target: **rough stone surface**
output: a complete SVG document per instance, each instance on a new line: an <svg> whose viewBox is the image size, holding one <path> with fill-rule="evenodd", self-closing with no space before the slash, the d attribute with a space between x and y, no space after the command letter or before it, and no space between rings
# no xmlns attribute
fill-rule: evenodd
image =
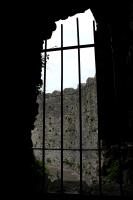
<svg viewBox="0 0 133 200"><path fill-rule="evenodd" d="M82 146L83 150L82 157L83 179L88 183L94 183L98 181L98 150L97 152L98 144L98 129L97 108L96 87L96 83L95 78L87 78L86 84L82 84L82 131ZM80 149L80 133L79 110L79 90L71 88L64 89L63 104L63 148L68 150L63 150L64 166L69 166L69 169L74 169L78 174L80 170L80 154L79 150L72 151L71 149ZM46 108L45 143L45 149L53 148L57 149L61 148L61 97L59 91L55 91L51 94L46 94ZM42 94L38 96L39 109L39 113L36 120L35 124L35 128L32 133L33 147L40 148L42 147L43 135L43 96ZM60 162L61 154L60 150L45 150L45 159L48 166L60 167ZM37 159L42 160L42 152L39 150L35 150L34 153Z"/></svg>

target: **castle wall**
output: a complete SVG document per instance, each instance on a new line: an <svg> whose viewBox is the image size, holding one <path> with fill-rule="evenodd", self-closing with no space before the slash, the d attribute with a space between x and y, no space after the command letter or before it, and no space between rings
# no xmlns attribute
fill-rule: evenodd
<svg viewBox="0 0 133 200"><path fill-rule="evenodd" d="M82 156L83 178L89 184L94 183L98 181L98 151L96 150L98 147L98 129L97 106L96 87L96 83L95 78L88 78L86 84L82 84L82 146L83 150ZM80 154L79 150L75 150L80 148L80 142L79 119L79 96L78 89L68 88L64 90L63 103L63 148L68 150L63 150L64 156L63 154L64 162L64 166L72 169L79 173L80 167ZM45 148L59 149L61 148L61 99L59 91L55 91L51 94L46 94L46 114L45 137ZM42 143L43 121L43 97L41 94L38 98L39 108L39 112L32 135L33 147L39 148L42 147ZM50 167L53 166L60 169L60 150L46 150L45 153L46 164ZM34 151L34 152L37 159L42 160L42 152L39 150ZM70 149L76 149L73 151Z"/></svg>

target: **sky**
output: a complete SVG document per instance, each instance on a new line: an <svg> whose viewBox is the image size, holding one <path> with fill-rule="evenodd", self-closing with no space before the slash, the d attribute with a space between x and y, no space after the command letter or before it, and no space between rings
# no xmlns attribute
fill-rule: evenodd
<svg viewBox="0 0 133 200"><path fill-rule="evenodd" d="M79 22L79 27L80 43L81 45L86 44L90 44L94 43L93 34L93 21L95 20L90 10L88 10L83 13L77 14L65 20L60 20L56 22L57 29L53 32L51 39L50 38L47 42L47 48L60 47L61 45L61 24L63 24L63 46L70 46L77 45L77 32L76 19L78 16ZM46 93L50 93L56 90L60 91L61 85L61 54L60 50L55 52L48 52L49 56L49 60L47 60L46 75ZM79 50L76 49L72 50L67 50L63 51L63 65L64 69L63 80L63 87L66 88L77 88L78 84L78 51ZM80 49L81 71L81 83L85 83L88 77L94 77L95 75L95 65L94 48L92 47L93 48L88 48ZM43 78L43 71L42 73L42 80ZM43 47L43 49L45 45L44 43Z"/></svg>

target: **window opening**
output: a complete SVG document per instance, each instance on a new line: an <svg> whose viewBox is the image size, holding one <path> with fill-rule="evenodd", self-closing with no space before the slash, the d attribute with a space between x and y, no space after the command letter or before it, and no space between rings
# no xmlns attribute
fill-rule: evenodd
<svg viewBox="0 0 133 200"><path fill-rule="evenodd" d="M97 139L96 137L95 145L91 139L87 141L87 130L90 134L91 125L91 121L85 124L85 119L88 112L98 112L97 111L96 103L94 104L95 110L91 111L88 106L88 110L84 111L84 107L86 104L86 99L93 98L92 95L96 98L95 69L94 44L93 33L93 17L89 10L88 10L87 23L88 29L83 30L85 17L77 17L80 15L75 15L71 20L69 17L63 25L61 20L60 20L54 35L50 40L44 42L44 48L42 51L42 55L44 63L43 72L43 79L44 81L42 91L44 91L43 95L43 103L40 109L43 110L40 121L43 122L40 132L41 143L40 140L34 149L37 160L38 158L42 161L43 166L47 167L49 172L48 177L50 179L50 183L47 188L48 192L59 192L78 193L87 192L89 189L88 184L92 183L92 177L90 176L93 172L95 174L93 178L98 180L96 169L91 172L94 167L90 165L91 161L89 161L91 157L97 158L98 160L98 152ZM46 184L46 178L44 178L42 187L45 188ZM96 130L98 129L96 120L95 118ZM89 23L90 18L88 16L91 16L91 23ZM91 149L94 153L89 153ZM89 169L87 171L87 165L89 165ZM92 156L90 157L86 155L90 154ZM97 118L97 114L95 113L95 117ZM82 38L80 35L82 32ZM91 64L93 68L90 68ZM88 158L88 163L86 162ZM44 172L44 177L46 176ZM34 145L34 138L33 143Z"/></svg>
<svg viewBox="0 0 133 200"><path fill-rule="evenodd" d="M90 18L90 10L89 10L82 14L83 18L78 14L73 17L66 20L66 24L61 20L57 22L57 29L50 40L44 42L44 46L42 52L43 63L42 70L43 85L40 96L38 98L40 103L39 108L39 113L38 118L35 123L35 127L38 127L33 132L32 137L34 154L37 161L39 161L45 170L42 170L42 179L40 188L45 192L55 193L55 192L79 194L86 193L90 195L99 195L103 194L108 196L121 194L122 186L119 175L120 173L120 162L123 162L121 152L121 148L116 147L116 158L110 159L112 163L108 168L106 165L107 154L106 149L103 149L103 145L100 139L98 131L97 98L96 85L95 56L95 43L93 35L96 30L94 19ZM87 20L87 24L85 24L85 13L88 13ZM110 192L110 187L112 188Z"/></svg>

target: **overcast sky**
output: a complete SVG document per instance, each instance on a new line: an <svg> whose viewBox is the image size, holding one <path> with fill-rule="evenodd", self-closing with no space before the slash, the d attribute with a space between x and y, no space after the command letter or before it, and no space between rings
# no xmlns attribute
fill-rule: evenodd
<svg viewBox="0 0 133 200"><path fill-rule="evenodd" d="M90 10L88 10L84 13L76 14L76 15L65 20L61 20L57 22L56 21L57 28L53 33L51 38L47 42L47 48L56 47L60 47L61 45L61 24L63 24L63 46L77 45L77 34L76 19L78 16L79 20L79 28L80 40L80 44L90 44L94 43L93 36L93 22L94 18ZM49 55L49 59L47 62L46 83L46 92L49 93L53 92L55 90L60 90L61 85L60 80L61 82L61 70L60 72L61 66L61 55L60 51L55 51L57 52L52 52L48 53ZM67 50L63 51L64 79L63 84L64 82L64 88L68 88L70 87L77 88L78 82L78 50L76 49L74 50ZM94 48L85 48L80 50L81 60L81 83L85 83L87 78L90 77L94 77L95 75L95 67Z"/></svg>

